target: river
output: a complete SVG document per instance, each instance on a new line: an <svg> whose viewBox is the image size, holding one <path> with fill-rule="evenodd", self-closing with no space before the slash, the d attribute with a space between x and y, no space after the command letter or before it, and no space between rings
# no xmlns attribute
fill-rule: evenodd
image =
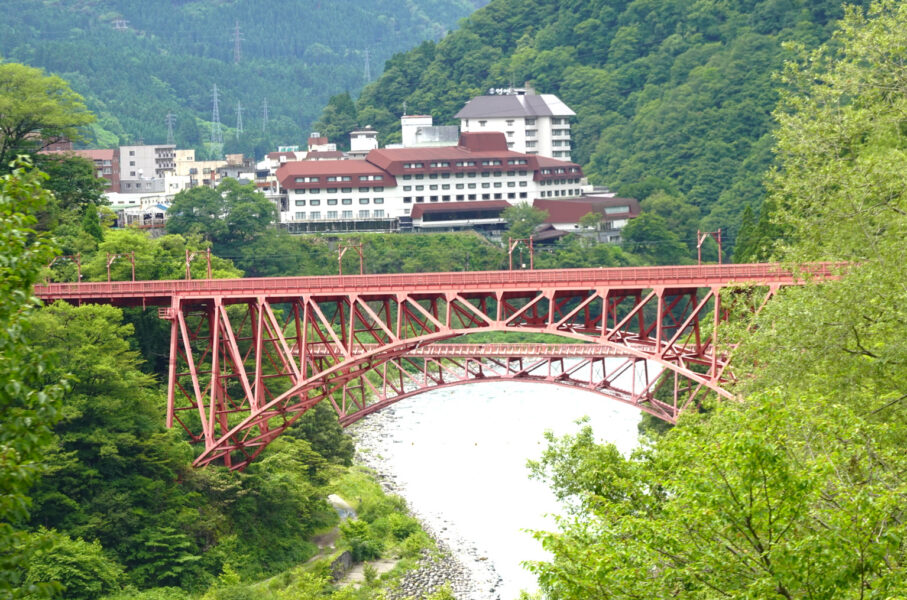
<svg viewBox="0 0 907 600"><path fill-rule="evenodd" d="M598 439L612 442L626 455L636 446L640 413L636 409L592 393L545 384L493 382L472 384L428 392L402 401L364 419L350 428L357 441L357 450L363 461L383 473L420 519L472 573L476 587L469 600L514 600L521 590L537 590L534 576L521 566L522 561L545 560L545 552L526 530L554 530L553 515L561 510L550 490L543 483L528 479L527 459L537 459L545 447L544 432L549 429L560 435L577 431L576 420L587 415Z"/></svg>

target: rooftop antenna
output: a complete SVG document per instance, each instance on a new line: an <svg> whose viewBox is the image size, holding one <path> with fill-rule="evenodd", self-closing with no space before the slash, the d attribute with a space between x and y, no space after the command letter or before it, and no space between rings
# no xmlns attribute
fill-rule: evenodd
<svg viewBox="0 0 907 600"><path fill-rule="evenodd" d="M165 121L167 125L167 144L175 144L173 128L175 117L173 113L168 111L168 112L165 118Z"/></svg>
<svg viewBox="0 0 907 600"><path fill-rule="evenodd" d="M403 106L403 116L406 116L407 114L407 104L405 100L404 99Z"/></svg>
<svg viewBox="0 0 907 600"><path fill-rule="evenodd" d="M212 94L213 100L212 121L211 132L211 143L223 143L223 139L219 114L219 102L216 82L213 86L213 90Z"/></svg>
<svg viewBox="0 0 907 600"><path fill-rule="evenodd" d="M370 57L369 50L367 47L365 50L365 56L364 79L366 83L371 82L370 61Z"/></svg>
<svg viewBox="0 0 907 600"><path fill-rule="evenodd" d="M268 127L268 122L269 118L267 97L265 97L263 101L262 112L262 132L266 132Z"/></svg>
<svg viewBox="0 0 907 600"><path fill-rule="evenodd" d="M241 56L241 41L244 39L241 34L240 30L240 26L237 19L235 22L235 27L232 36L232 40L234 44L233 55L235 65L240 62Z"/></svg>
<svg viewBox="0 0 907 600"><path fill-rule="evenodd" d="M236 137L238 141L240 135L244 132L243 128L242 113L242 109L241 102L237 99L236 116Z"/></svg>

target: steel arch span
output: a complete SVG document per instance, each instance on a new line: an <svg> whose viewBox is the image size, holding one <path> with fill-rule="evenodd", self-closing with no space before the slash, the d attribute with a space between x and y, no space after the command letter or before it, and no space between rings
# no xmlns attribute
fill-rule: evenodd
<svg viewBox="0 0 907 600"><path fill-rule="evenodd" d="M192 440L205 446L195 465L219 461L234 469L244 467L299 417L322 400L330 402L344 426L397 400L428 389L486 380L523 380L581 387L630 404L670 422L709 391L726 398L733 379L727 346L719 343L719 324L731 317L727 304L744 301L756 310L781 287L803 281L778 265L726 265L722 266L458 273L223 280L52 284L35 290L45 300L160 306L160 315L171 322L167 424L184 428ZM448 343L455 337L506 332L555 334L561 343L530 344ZM834 277L834 265L810 265L811 276ZM749 284L746 293L722 295L721 291Z"/></svg>

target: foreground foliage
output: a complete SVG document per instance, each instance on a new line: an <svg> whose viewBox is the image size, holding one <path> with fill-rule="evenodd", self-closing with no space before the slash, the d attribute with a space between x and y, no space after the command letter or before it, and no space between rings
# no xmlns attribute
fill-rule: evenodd
<svg viewBox="0 0 907 600"><path fill-rule="evenodd" d="M33 552L44 544L27 533L23 527L29 516L29 488L46 469L41 458L53 442L51 428L60 415L61 397L65 389L65 377L47 381L44 375L51 364L44 352L33 344L28 335L29 320L35 312L37 301L32 295L32 288L42 267L55 255L56 248L46 237L38 236L32 228L37 221L34 215L49 201L49 196L41 187L41 175L26 162L13 165L13 172L0 178L0 416L0 554L0 598L18 597L25 593L47 593L49 589L24 580L24 572Z"/></svg>
<svg viewBox="0 0 907 600"><path fill-rule="evenodd" d="M574 509L557 534L538 534L555 558L533 566L551 598L899 598L907 595L907 486L903 448L907 437L907 347L904 341L907 272L903 242L907 228L907 189L903 177L907 159L902 117L907 106L903 67L907 54L907 5L883 0L866 12L850 8L832 44L788 65L783 76L787 87L776 115L780 124L776 146L781 166L768 179L773 208L769 225L784 236L761 249L791 261L834 260L849 262L840 280L785 290L744 330L727 333L744 342L736 359L738 365L758 365L740 379L744 404L719 406L709 414L691 417L629 458L596 443L590 430L552 441L549 450L534 467L535 476L547 478Z"/></svg>

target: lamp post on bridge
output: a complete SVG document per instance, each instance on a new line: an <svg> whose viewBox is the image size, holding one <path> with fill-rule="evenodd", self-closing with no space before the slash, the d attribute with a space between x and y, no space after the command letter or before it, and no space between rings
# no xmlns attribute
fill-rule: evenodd
<svg viewBox="0 0 907 600"><path fill-rule="evenodd" d="M364 258L362 241L357 244L351 243L338 246L338 261L339 275L343 276L342 267L342 259L347 250L351 249L356 250L359 256L360 270L360 275L364 275Z"/></svg>
<svg viewBox="0 0 907 600"><path fill-rule="evenodd" d="M534 254L533 239L531 235L529 238L508 238L508 247L509 269L513 270L513 263L512 259L514 250L523 242L524 246L527 242L530 255L530 270L534 270ZM522 248L520 248L520 256L521 254L520 267L522 268L523 265L522 260Z"/></svg>
<svg viewBox="0 0 907 600"><path fill-rule="evenodd" d="M185 266L186 264L186 279L191 280L191 264L194 259L203 254L205 255L207 266L207 279L212 279L211 254L210 248L206 248L205 252L190 252L187 248L185 252L186 254Z"/></svg>
<svg viewBox="0 0 907 600"><path fill-rule="evenodd" d="M697 242L698 264L700 267L702 263L701 252L702 245L708 237L712 237L717 242L718 248L718 264L722 265L722 245L721 228L714 232L702 232L697 229Z"/></svg>
<svg viewBox="0 0 907 600"><path fill-rule="evenodd" d="M81 253L77 253L73 255L61 255L54 258L47 266L48 270L59 260L69 260L75 264L77 269L77 279L76 283L80 283L82 278L81 271ZM48 282L49 284L49 277Z"/></svg>
<svg viewBox="0 0 907 600"><path fill-rule="evenodd" d="M107 257L106 263L107 271L107 282L111 283L111 266L116 259L120 258L129 257L131 264L132 281L135 282L135 255L134 251L127 253L118 253L116 254L106 253Z"/></svg>

